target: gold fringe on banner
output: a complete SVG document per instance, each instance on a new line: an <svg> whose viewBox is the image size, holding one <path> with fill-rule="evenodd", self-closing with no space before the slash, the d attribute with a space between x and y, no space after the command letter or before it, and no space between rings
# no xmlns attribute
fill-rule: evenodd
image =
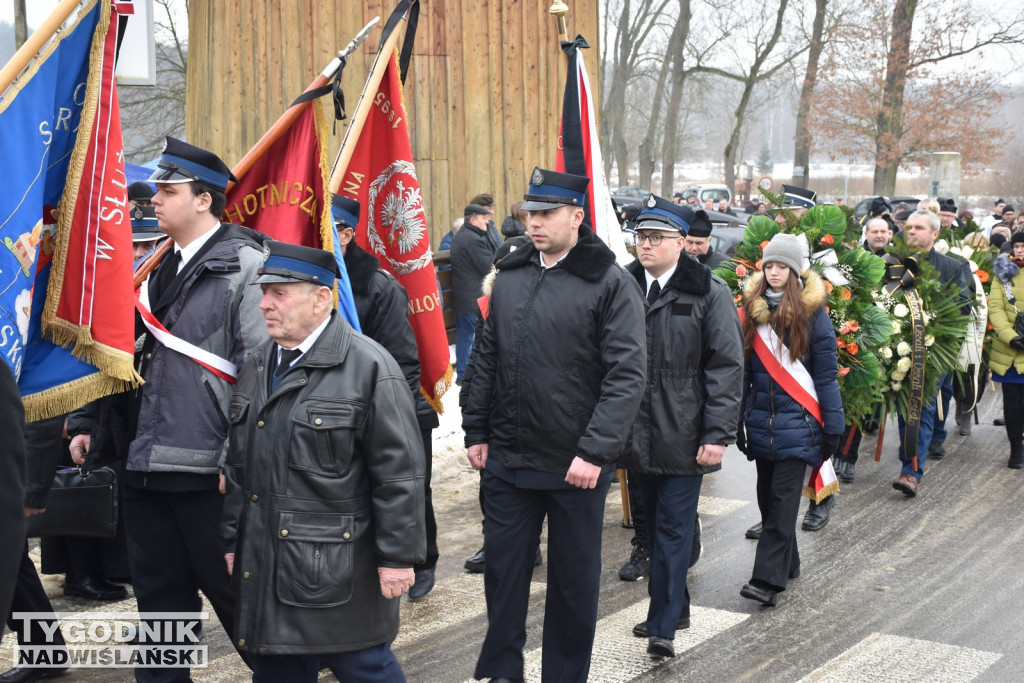
<svg viewBox="0 0 1024 683"><path fill-rule="evenodd" d="M434 385L434 390L436 398L432 397L425 392L421 386L421 393L430 406L439 414L444 414L444 407L442 401L443 395L450 387L452 383L453 374L453 368L450 363L442 378L438 379Z"/></svg>
<svg viewBox="0 0 1024 683"><path fill-rule="evenodd" d="M108 395L128 390L133 387L130 382L96 373L34 394L23 396L26 423L67 414L93 401Z"/></svg>

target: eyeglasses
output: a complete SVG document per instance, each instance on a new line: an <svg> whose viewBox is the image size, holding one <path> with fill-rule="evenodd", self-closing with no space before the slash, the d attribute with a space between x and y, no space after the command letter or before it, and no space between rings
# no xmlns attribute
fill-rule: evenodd
<svg viewBox="0 0 1024 683"><path fill-rule="evenodd" d="M638 246L643 244L645 241L650 243L652 246L656 247L661 245L663 239L667 237L671 239L680 239L676 236L671 236L660 233L649 234L647 235L636 233L636 243Z"/></svg>

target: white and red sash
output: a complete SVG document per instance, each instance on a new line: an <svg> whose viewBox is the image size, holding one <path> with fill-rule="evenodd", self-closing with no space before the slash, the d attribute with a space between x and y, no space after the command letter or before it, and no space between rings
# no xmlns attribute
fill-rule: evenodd
<svg viewBox="0 0 1024 683"><path fill-rule="evenodd" d="M145 325L158 341L166 347L189 358L221 379L233 384L237 381L237 367L229 361L213 353L173 335L156 317L150 310L147 279L135 292L135 299L136 307Z"/></svg>
<svg viewBox="0 0 1024 683"><path fill-rule="evenodd" d="M770 375L790 397L796 401L824 427L824 422L821 409L811 375L801 361L793 359L788 348L782 343L774 330L767 324L759 324L757 328L757 334L754 339L754 350ZM830 458L814 468L808 464L804 478L802 495L818 503L830 495L839 491L838 481Z"/></svg>

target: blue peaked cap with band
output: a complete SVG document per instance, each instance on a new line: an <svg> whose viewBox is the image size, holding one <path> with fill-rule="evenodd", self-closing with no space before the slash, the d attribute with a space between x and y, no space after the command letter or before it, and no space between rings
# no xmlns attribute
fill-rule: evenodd
<svg viewBox="0 0 1024 683"><path fill-rule="evenodd" d="M331 210L333 219L335 222L354 229L358 227L360 216L360 205L358 201L335 194L332 200L332 205Z"/></svg>
<svg viewBox="0 0 1024 683"><path fill-rule="evenodd" d="M521 208L525 211L538 211L557 208L563 206L585 207L587 190L590 182L589 177L557 172L535 167L531 174L529 187L524 197L524 203Z"/></svg>
<svg viewBox="0 0 1024 683"><path fill-rule="evenodd" d="M308 282L332 288L340 272L334 254L324 250L277 241L267 241L264 246L264 261L258 272L257 284Z"/></svg>
<svg viewBox="0 0 1024 683"><path fill-rule="evenodd" d="M148 178L148 182L174 184L198 181L225 192L229 181L239 182L232 172L216 154L185 142L168 136L163 153L157 163L158 169Z"/></svg>
<svg viewBox="0 0 1024 683"><path fill-rule="evenodd" d="M782 206L786 208L813 208L816 204L816 192L807 189L791 185L783 184L781 198L783 202Z"/></svg>
<svg viewBox="0 0 1024 683"><path fill-rule="evenodd" d="M678 232L685 236L689 234L694 226L707 224L710 228L710 222L706 213L702 210L695 211L686 206L677 204L669 200L651 194L643 204L640 211L634 219L635 225L635 230L658 230Z"/></svg>
<svg viewBox="0 0 1024 683"><path fill-rule="evenodd" d="M130 212L133 242L146 242L156 240L164 237L164 233L159 229L154 207L150 206L146 206L136 205Z"/></svg>

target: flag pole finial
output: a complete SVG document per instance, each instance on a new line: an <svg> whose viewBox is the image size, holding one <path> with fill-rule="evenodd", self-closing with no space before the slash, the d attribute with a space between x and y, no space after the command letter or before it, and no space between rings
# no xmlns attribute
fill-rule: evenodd
<svg viewBox="0 0 1024 683"><path fill-rule="evenodd" d="M568 41L568 32L565 18L569 11L568 5L561 0L554 0L549 10L549 14L555 17L558 33L559 41Z"/></svg>

